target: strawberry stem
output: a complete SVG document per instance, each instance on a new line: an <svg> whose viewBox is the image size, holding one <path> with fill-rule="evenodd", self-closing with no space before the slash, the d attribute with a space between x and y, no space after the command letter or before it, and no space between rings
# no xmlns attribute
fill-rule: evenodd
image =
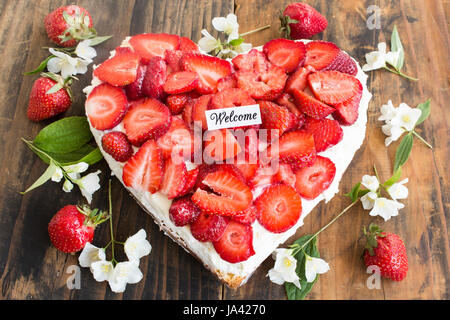
<svg viewBox="0 0 450 320"><path fill-rule="evenodd" d="M252 34L257 32L262 31L271 27L271 25L267 25L253 30L251 31L250 31L240 34L240 37L244 37L244 36Z"/></svg>

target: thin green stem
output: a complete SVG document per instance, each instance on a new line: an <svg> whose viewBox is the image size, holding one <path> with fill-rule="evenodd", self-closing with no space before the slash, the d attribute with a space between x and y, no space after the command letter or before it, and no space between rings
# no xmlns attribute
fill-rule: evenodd
<svg viewBox="0 0 450 320"><path fill-rule="evenodd" d="M411 131L418 139L431 149L433 149L433 147L423 138L414 130L412 131Z"/></svg>
<svg viewBox="0 0 450 320"><path fill-rule="evenodd" d="M112 261L113 265L117 264L117 262L115 259L114 244L115 244L113 228L112 211L112 206L111 187L111 180L109 180L109 189L108 193L109 201L109 213L110 233L111 239L110 243L112 243L111 248L112 257Z"/></svg>
<svg viewBox="0 0 450 320"><path fill-rule="evenodd" d="M388 70L388 71L401 76L413 81L417 81L420 79L414 78L412 77L404 74L400 71L395 69L392 69L386 66L385 65L384 69Z"/></svg>
<svg viewBox="0 0 450 320"><path fill-rule="evenodd" d="M252 34L269 28L271 27L271 25L267 25L262 27L261 27L251 31L249 31L245 33L240 34L240 37L244 37L244 36Z"/></svg>

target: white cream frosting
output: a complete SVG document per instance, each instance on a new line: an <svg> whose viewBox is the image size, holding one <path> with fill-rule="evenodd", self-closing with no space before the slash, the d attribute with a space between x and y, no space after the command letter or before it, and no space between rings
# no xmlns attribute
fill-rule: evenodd
<svg viewBox="0 0 450 320"><path fill-rule="evenodd" d="M339 191L339 184L345 171L351 162L356 152L361 146L364 141L367 121L367 111L372 95L367 88L367 76L362 70L357 61L356 62L358 69L357 78L364 87L359 109L359 116L356 122L350 126L342 126L343 132L343 138L341 142L318 155L330 158L336 166L336 172L335 177L329 188L313 200L302 199L302 213L298 222L286 232L278 234L270 232L260 225L257 221L253 223L253 243L255 254L245 261L233 264L222 260L210 242L200 242L193 237L188 226L182 227L176 227L169 218L169 211L172 201L160 193L151 194L147 192L143 192L124 186L139 202L159 220L158 224L175 232L187 248L203 261L206 266L212 270L219 270L224 274L232 274L246 279L241 284L245 283L251 275L257 268L279 245L284 243L289 238L304 224L304 220L321 200L330 201ZM111 169L113 174L122 182L122 172L124 164L116 161L102 149L101 138L106 131L99 131L91 126L91 130L98 145ZM85 95L89 95L93 88L102 82L93 75L91 86L84 88ZM111 131L124 131L122 122ZM129 36L123 42L121 46L128 46ZM111 51L113 57L116 51ZM263 48L259 47L255 49L261 50Z"/></svg>

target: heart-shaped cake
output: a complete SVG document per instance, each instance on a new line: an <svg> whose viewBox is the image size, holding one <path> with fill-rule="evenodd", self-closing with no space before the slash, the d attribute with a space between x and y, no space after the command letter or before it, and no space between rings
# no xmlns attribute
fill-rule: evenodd
<svg viewBox="0 0 450 320"><path fill-rule="evenodd" d="M94 68L92 84L84 90L87 95L86 112L94 137L112 171L145 211L149 213L165 233L204 264L210 270L231 287L237 287L245 283L260 264L280 245L296 232L305 218L321 200L329 201L338 191L341 178L364 139L367 120L367 110L371 95L366 86L367 77L353 58L332 43L323 41L296 41L276 39L231 59L225 60L202 53L194 42L186 38L167 34L141 34L127 38L111 53L110 58ZM253 123L245 126L209 129L205 111L255 106L259 108L260 123Z"/></svg>

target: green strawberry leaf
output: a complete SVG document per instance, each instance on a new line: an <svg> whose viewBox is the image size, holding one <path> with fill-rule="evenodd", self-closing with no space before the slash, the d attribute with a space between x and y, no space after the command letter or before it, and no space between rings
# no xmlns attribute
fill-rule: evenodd
<svg viewBox="0 0 450 320"><path fill-rule="evenodd" d="M430 105L431 99L428 99L427 101L423 103L418 105L417 108L421 110L421 115L417 121L415 125L417 126L418 125L425 121L427 119L431 112Z"/></svg>
<svg viewBox="0 0 450 320"><path fill-rule="evenodd" d="M409 134L405 135L398 147L396 152L394 166L394 172L396 172L400 167L404 165L408 159L412 149L413 145L413 137L411 133L407 133Z"/></svg>
<svg viewBox="0 0 450 320"><path fill-rule="evenodd" d="M41 73L47 66L48 62L51 58L55 57L56 56L52 55L48 57L43 61L41 63L37 68L29 72L24 73L24 75L32 75Z"/></svg>
<svg viewBox="0 0 450 320"><path fill-rule="evenodd" d="M53 161L50 161L50 165L49 166L39 179L34 182L26 191L22 192L21 193L21 194L25 194L32 190L33 190L39 187L44 184L49 180L50 180L53 175L56 171L58 167Z"/></svg>
<svg viewBox="0 0 450 320"><path fill-rule="evenodd" d="M94 147L88 144L86 144L79 149L72 152L60 154L61 153L52 153L50 152L42 153L37 150L33 150L41 159L43 161L48 164L51 160L57 161L60 165L65 166L76 164L82 162L92 165L102 160L103 158L102 154L98 147Z"/></svg>
<svg viewBox="0 0 450 320"><path fill-rule="evenodd" d="M90 39L90 46L95 46L100 44L110 39L111 38L113 37L111 36L99 36L101 37L97 37Z"/></svg>

